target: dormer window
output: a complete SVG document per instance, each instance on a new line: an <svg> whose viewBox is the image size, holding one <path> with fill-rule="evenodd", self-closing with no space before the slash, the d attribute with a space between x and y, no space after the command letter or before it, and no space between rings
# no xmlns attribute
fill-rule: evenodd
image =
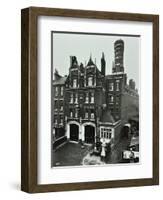
<svg viewBox="0 0 163 200"><path fill-rule="evenodd" d="M93 77L88 77L88 86L93 86Z"/></svg>

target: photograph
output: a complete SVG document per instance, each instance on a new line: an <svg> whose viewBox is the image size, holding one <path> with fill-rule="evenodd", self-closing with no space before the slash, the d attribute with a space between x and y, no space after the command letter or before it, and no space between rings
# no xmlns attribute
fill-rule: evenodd
<svg viewBox="0 0 163 200"><path fill-rule="evenodd" d="M30 193L99 189L123 187L153 186L159 184L159 15L140 13L102 11L75 9L68 9L41 7L29 7L21 10L21 120L21 190Z"/></svg>
<svg viewBox="0 0 163 200"><path fill-rule="evenodd" d="M140 35L133 35L93 33L66 32L52 31L51 34L51 95L51 131L52 135L51 148L51 167L69 167L94 165L125 164L135 164L140 162L141 153L139 150L139 96L140 90L139 85L140 69Z"/></svg>

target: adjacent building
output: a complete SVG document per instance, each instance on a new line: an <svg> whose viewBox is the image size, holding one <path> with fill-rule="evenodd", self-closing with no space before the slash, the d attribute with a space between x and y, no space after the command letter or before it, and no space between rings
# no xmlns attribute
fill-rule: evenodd
<svg viewBox="0 0 163 200"><path fill-rule="evenodd" d="M52 98L53 96L52 103L52 122L53 138L54 146L57 146L61 144L65 141L65 104L65 87L66 77L61 77L56 70L54 74L54 79L52 87Z"/></svg>

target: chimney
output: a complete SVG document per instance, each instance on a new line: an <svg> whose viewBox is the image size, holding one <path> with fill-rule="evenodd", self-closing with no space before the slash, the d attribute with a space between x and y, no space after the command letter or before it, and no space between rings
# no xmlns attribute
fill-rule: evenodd
<svg viewBox="0 0 163 200"><path fill-rule="evenodd" d="M134 90L135 90L135 81L132 79L130 79L129 82L129 87Z"/></svg>
<svg viewBox="0 0 163 200"><path fill-rule="evenodd" d="M117 40L116 40L114 44L114 52L115 60L114 58L115 64L115 70L112 71L115 71L117 74L117 72L121 72L124 73L124 41L121 39Z"/></svg>
<svg viewBox="0 0 163 200"><path fill-rule="evenodd" d="M101 64L101 73L104 77L105 76L105 72L106 64L104 53L102 53Z"/></svg>
<svg viewBox="0 0 163 200"><path fill-rule="evenodd" d="M74 66L72 65L77 65L78 64L76 56L70 56L70 67Z"/></svg>
<svg viewBox="0 0 163 200"><path fill-rule="evenodd" d="M70 67L72 67L73 61L73 56L70 56Z"/></svg>

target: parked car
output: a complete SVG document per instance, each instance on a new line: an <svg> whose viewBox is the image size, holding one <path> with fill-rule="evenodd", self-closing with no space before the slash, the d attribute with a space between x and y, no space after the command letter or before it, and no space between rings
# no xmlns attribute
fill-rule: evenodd
<svg viewBox="0 0 163 200"><path fill-rule="evenodd" d="M122 155L123 160L127 162L138 162L139 160L139 137L132 137L131 140L130 144L127 150L123 150Z"/></svg>

